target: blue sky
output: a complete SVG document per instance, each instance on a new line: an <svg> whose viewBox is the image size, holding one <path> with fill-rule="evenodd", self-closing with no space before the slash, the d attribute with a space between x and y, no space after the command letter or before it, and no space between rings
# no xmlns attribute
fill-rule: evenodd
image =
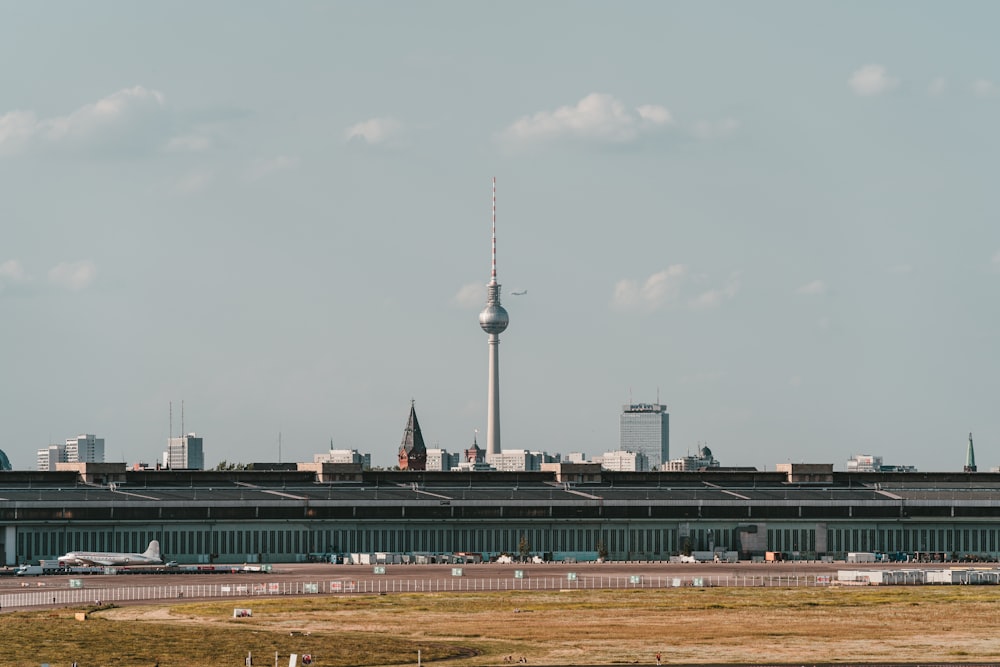
<svg viewBox="0 0 1000 667"><path fill-rule="evenodd" d="M185 429L205 436L206 462L275 460L298 461L334 446L371 452L375 465L393 465L412 398L428 444L456 451L486 437L487 341L477 322L490 272L490 178L497 177L498 272L511 322L500 345L503 447L595 454L617 447L620 405L659 399L670 407L672 456L707 443L723 464L770 468L786 460L836 464L863 452L928 471L962 469L968 432L975 433L979 469L1000 465L1000 359L994 352L1000 326L1000 231L996 178L1000 141L1000 51L995 36L1000 7L989 2L501 3L3 2L0 26L0 359L0 445L17 468L33 468L36 449L86 431L106 438L107 460L154 461L185 406Z"/></svg>

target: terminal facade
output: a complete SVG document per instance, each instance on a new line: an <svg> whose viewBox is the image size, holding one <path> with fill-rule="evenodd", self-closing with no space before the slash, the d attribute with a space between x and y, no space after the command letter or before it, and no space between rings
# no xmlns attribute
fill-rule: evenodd
<svg viewBox="0 0 1000 667"><path fill-rule="evenodd" d="M321 463L271 464L236 471L126 470L124 464L63 464L54 472L0 471L0 557L7 566L54 558L73 550L141 552L151 539L158 539L165 559L185 563L294 562L333 555L376 553L433 557L465 552L489 559L504 553L517 555L525 542L532 554L554 559L662 560L685 552L737 552L741 559L762 558L766 552L783 552L788 559L844 558L848 552L874 552L996 559L1000 552L1000 473L834 473L831 465L785 464L775 471L724 468L689 472L612 473L592 464L547 464L542 472L493 472L363 471L359 465Z"/></svg>

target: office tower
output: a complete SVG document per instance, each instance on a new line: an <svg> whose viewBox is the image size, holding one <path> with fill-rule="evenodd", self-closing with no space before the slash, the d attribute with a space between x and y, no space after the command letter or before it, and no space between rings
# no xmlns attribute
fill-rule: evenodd
<svg viewBox="0 0 1000 667"><path fill-rule="evenodd" d="M37 449L37 469L41 471L56 471L56 463L62 463L67 462L66 453L66 446L62 444L52 444L45 448Z"/></svg>
<svg viewBox="0 0 1000 667"><path fill-rule="evenodd" d="M659 469L669 458L669 418L666 405L655 404L629 404L623 406L620 418L620 450L646 454L650 469Z"/></svg>
<svg viewBox="0 0 1000 667"><path fill-rule="evenodd" d="M164 455L164 466L170 469L204 470L204 464L203 437L198 437L194 432L180 437L172 437L168 439L168 447Z"/></svg>
<svg viewBox="0 0 1000 667"><path fill-rule="evenodd" d="M73 438L67 439L65 444L66 456L66 462L75 463L103 463L105 459L105 447L103 438L97 438L93 435L89 434L83 434Z"/></svg>
<svg viewBox="0 0 1000 667"><path fill-rule="evenodd" d="M492 191L492 252L491 279L487 287L487 305L479 316L480 327L489 335L489 372L486 456L489 463L492 457L501 455L500 424L499 373L499 360L498 356L499 336L508 326L510 316L500 303L500 286L497 281L496 260L496 212L495 181L494 177Z"/></svg>

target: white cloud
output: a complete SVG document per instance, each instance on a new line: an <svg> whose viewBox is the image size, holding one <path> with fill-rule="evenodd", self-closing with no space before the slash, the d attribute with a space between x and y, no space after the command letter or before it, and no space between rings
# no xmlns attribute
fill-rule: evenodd
<svg viewBox="0 0 1000 667"><path fill-rule="evenodd" d="M5 284L15 284L29 281L30 279L19 260L13 259L0 263L0 288Z"/></svg>
<svg viewBox="0 0 1000 667"><path fill-rule="evenodd" d="M700 291L691 296L697 285L703 285L709 281L708 276L691 273L687 265L677 264L652 274L642 281L623 279L617 282L615 286L612 301L614 307L624 310L637 310L650 312L675 303L694 310L701 310L714 308L736 297L740 288L739 274L735 273L720 287Z"/></svg>
<svg viewBox="0 0 1000 667"><path fill-rule="evenodd" d="M258 180L276 172L290 170L297 168L300 160L296 157L282 155L269 158L258 158L251 163L246 172L246 176L251 180Z"/></svg>
<svg viewBox="0 0 1000 667"><path fill-rule="evenodd" d="M928 94L935 96L942 95L947 89L947 80L943 77L935 77L929 84L927 90Z"/></svg>
<svg viewBox="0 0 1000 667"><path fill-rule="evenodd" d="M636 110L639 116L644 120L655 125L663 125L672 123L673 119L671 113L665 107L654 105L640 105Z"/></svg>
<svg viewBox="0 0 1000 667"><path fill-rule="evenodd" d="M461 287L453 298L454 303L464 308L484 305L486 297L486 289L484 283L470 283Z"/></svg>
<svg viewBox="0 0 1000 667"><path fill-rule="evenodd" d="M641 283L628 279L623 279L616 284L613 297L613 302L617 307L625 309L634 309L655 310L676 299L679 295L681 287L688 275L688 268L682 264L670 266L663 270L651 275Z"/></svg>
<svg viewBox="0 0 1000 667"><path fill-rule="evenodd" d="M848 84L857 95L866 96L878 95L896 88L899 83L898 79L889 76L885 67L877 64L868 64L855 71L848 80Z"/></svg>
<svg viewBox="0 0 1000 667"><path fill-rule="evenodd" d="M54 285L75 291L80 290L90 285L96 277L97 271L96 265L91 260L81 260L73 262L63 262L52 268L48 273L49 281Z"/></svg>
<svg viewBox="0 0 1000 667"><path fill-rule="evenodd" d="M0 154L16 154L35 149L58 150L108 148L118 151L158 146L169 129L169 119L165 109L165 99L162 93L139 86L134 86L113 93L93 103L85 105L66 115L40 119L31 111L12 111L0 116Z"/></svg>
<svg viewBox="0 0 1000 667"><path fill-rule="evenodd" d="M978 79L972 83L972 90L975 95L979 97L988 98L996 97L1000 92L1000 87L992 81L985 79Z"/></svg>
<svg viewBox="0 0 1000 667"><path fill-rule="evenodd" d="M811 282L801 286L795 290L795 293L801 295L821 295L827 292L827 286L823 280L815 280Z"/></svg>
<svg viewBox="0 0 1000 667"><path fill-rule="evenodd" d="M741 124L739 120L731 118L727 118L717 121L699 120L692 126L692 132L697 138L708 140L724 138L734 133L740 128Z"/></svg>
<svg viewBox="0 0 1000 667"><path fill-rule="evenodd" d="M608 94L591 93L572 106L563 106L551 111L542 111L518 119L503 132L501 136L511 141L526 143L566 138L603 141L614 143L627 143L635 140L643 133L670 125L673 121L671 114L665 107L654 105L642 105L633 110L626 108L625 104Z"/></svg>
<svg viewBox="0 0 1000 667"><path fill-rule="evenodd" d="M724 286L703 292L692 299L689 304L692 308L699 309L711 308L719 306L723 302L731 300L737 295L740 287L740 282L738 274L733 274Z"/></svg>
<svg viewBox="0 0 1000 667"><path fill-rule="evenodd" d="M363 140L369 144L381 144L398 134L401 129L401 124L396 120L390 117L376 117L353 125L345 131L345 139L349 141L353 139Z"/></svg>

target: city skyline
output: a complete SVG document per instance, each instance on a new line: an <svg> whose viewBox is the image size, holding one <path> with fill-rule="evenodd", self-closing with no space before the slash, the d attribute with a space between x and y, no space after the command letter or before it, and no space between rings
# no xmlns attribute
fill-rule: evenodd
<svg viewBox="0 0 1000 667"><path fill-rule="evenodd" d="M249 5L223 0L212 4L9 3L0 30L0 57L10 64L0 91L0 176L5 184L0 251L0 418L6 428L0 446L17 469L30 468L38 450L80 432L105 438L107 459L156 461L171 433L167 404L184 397L188 423L206 438L206 467L222 460L307 460L327 446L371 452L376 467L394 464L405 406L415 398L428 447L460 451L488 431L482 332L473 325L482 308L491 176L498 179L504 306L516 324L503 349L503 448L596 454L616 447L620 405L657 399L670 406L673 451L680 453L707 442L726 464L768 470L786 460L841 464L854 452L870 452L923 471L962 469L968 432L975 432L978 470L1000 465L996 339L1000 326L1000 228L992 175L1000 140L1000 51L992 32L1000 6L980 1L954 8L935 3L513 3L497 8L473 3Z"/></svg>

